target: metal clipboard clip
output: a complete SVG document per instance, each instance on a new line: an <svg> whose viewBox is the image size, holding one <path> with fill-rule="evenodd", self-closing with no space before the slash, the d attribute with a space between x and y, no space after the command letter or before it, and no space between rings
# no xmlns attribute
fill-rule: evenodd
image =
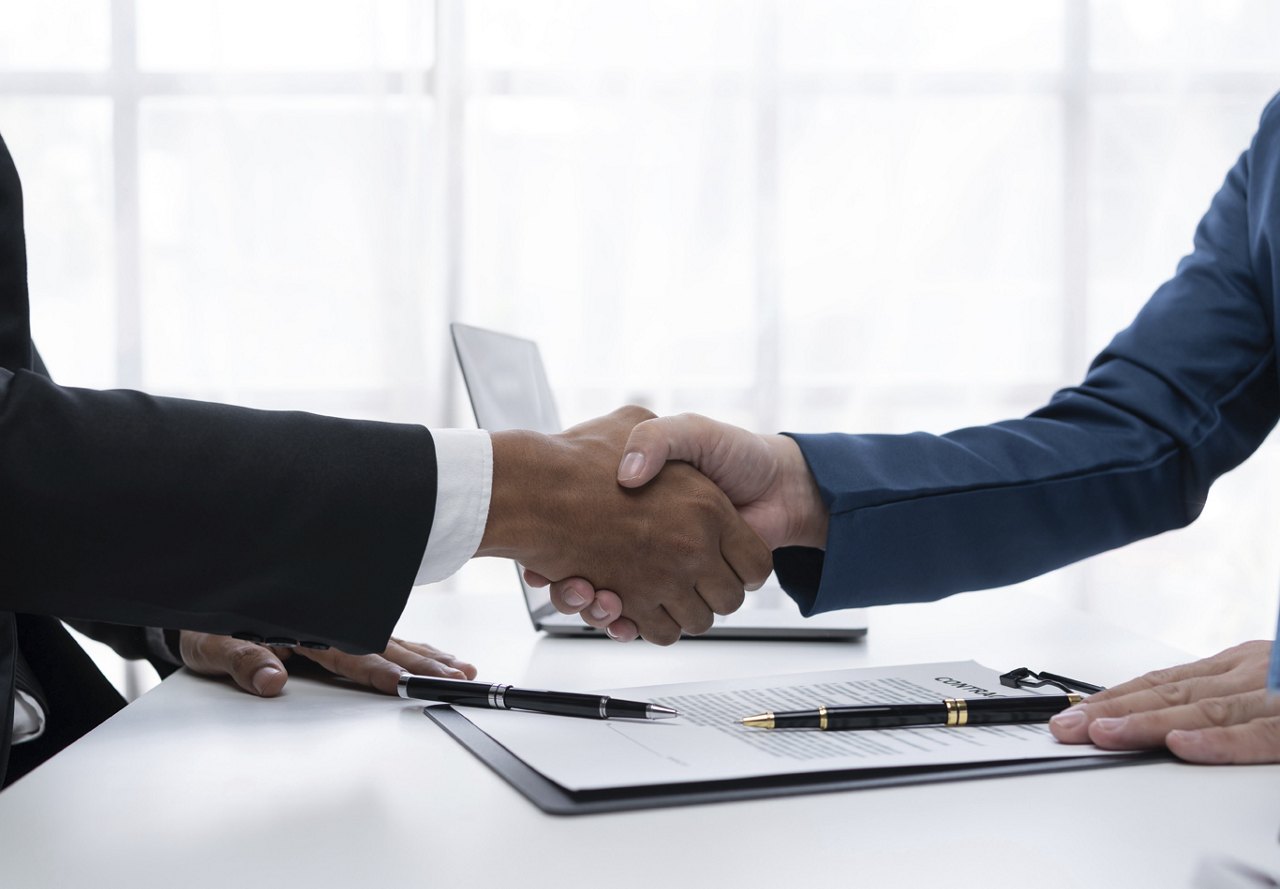
<svg viewBox="0 0 1280 889"><path fill-rule="evenodd" d="M1002 686L1015 689L1033 689L1052 686L1066 693L1076 692L1084 694L1092 694L1103 691L1105 687L1085 682L1045 671L1037 672L1027 667L1020 667L1003 674L998 678Z"/></svg>

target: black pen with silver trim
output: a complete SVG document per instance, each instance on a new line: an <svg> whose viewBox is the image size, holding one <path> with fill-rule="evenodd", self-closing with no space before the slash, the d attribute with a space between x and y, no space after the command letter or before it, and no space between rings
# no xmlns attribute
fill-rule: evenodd
<svg viewBox="0 0 1280 889"><path fill-rule="evenodd" d="M846 730L933 726L958 727L967 725L1032 723L1047 722L1053 715L1081 701L1083 696L1074 693L1065 695L1049 695L988 699L943 699L935 703L897 704L833 707L822 706L812 710L769 712L741 718L740 722L745 726L770 729L781 728L805 728L825 730Z"/></svg>
<svg viewBox="0 0 1280 889"><path fill-rule="evenodd" d="M398 693L401 698L434 701L455 705L510 710L522 710L548 714L600 719L626 718L633 719L662 719L679 716L674 708L650 703L617 699L601 695L515 688L511 685L419 676L405 673L399 677Z"/></svg>

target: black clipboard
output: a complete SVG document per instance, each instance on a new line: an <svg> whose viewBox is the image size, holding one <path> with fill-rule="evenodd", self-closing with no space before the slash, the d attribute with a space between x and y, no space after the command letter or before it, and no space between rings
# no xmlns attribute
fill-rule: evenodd
<svg viewBox="0 0 1280 889"><path fill-rule="evenodd" d="M541 810L552 815L580 815L886 787L922 783L967 780L1118 766L1173 759L1164 749L1123 754L956 765L845 770L717 781L571 791L555 783L525 763L451 707L443 704L423 708L427 716Z"/></svg>

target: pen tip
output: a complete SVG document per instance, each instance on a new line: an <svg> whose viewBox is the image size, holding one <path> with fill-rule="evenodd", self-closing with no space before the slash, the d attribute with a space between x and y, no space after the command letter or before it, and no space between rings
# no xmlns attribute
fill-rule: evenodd
<svg viewBox="0 0 1280 889"><path fill-rule="evenodd" d="M745 726L771 729L775 727L775 718L772 712L744 717L740 719L740 723Z"/></svg>
<svg viewBox="0 0 1280 889"><path fill-rule="evenodd" d="M679 714L677 710L673 708L661 705L653 704L648 704L646 714L649 719L661 719L677 717Z"/></svg>

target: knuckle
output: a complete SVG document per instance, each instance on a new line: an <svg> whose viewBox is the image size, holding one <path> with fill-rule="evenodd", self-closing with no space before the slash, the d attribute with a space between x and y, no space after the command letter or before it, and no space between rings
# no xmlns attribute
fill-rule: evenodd
<svg viewBox="0 0 1280 889"><path fill-rule="evenodd" d="M1269 647L1271 643L1264 640L1253 640L1237 644L1227 649L1221 653L1221 656L1236 660L1249 655L1260 647Z"/></svg>
<svg viewBox="0 0 1280 889"><path fill-rule="evenodd" d="M1143 674L1142 680L1154 688L1175 683L1179 679L1175 668L1163 668Z"/></svg>
<svg viewBox="0 0 1280 889"><path fill-rule="evenodd" d="M690 565L696 563L706 548L705 542L699 535L686 533L687 534L674 534L668 541L667 546L672 556L677 563L683 565Z"/></svg>
<svg viewBox="0 0 1280 889"><path fill-rule="evenodd" d="M655 440L661 436L661 426L663 418L642 420L633 427L629 435L627 445L627 450L642 450L653 447Z"/></svg>
<svg viewBox="0 0 1280 889"><path fill-rule="evenodd" d="M673 487L679 494L678 508L695 521L706 521L708 516L718 516L721 506L720 491L712 482L691 466L678 462L672 462L665 468L672 481Z"/></svg>
<svg viewBox="0 0 1280 889"><path fill-rule="evenodd" d="M1152 690L1160 699L1165 706L1177 706L1188 702L1191 698L1191 692L1188 685L1183 682L1172 682L1155 686Z"/></svg>
<svg viewBox="0 0 1280 889"><path fill-rule="evenodd" d="M669 417L670 425L675 427L695 430L705 425L708 421L706 417L694 412L682 412L682 413Z"/></svg>
<svg viewBox="0 0 1280 889"><path fill-rule="evenodd" d="M656 418L657 415L651 410L640 405L632 403L619 408L616 413L625 419L632 420L637 423Z"/></svg>
<svg viewBox="0 0 1280 889"><path fill-rule="evenodd" d="M1198 706L1205 719L1211 724L1217 726L1223 726L1231 724L1234 720L1235 709L1228 698L1209 698L1198 702Z"/></svg>
<svg viewBox="0 0 1280 889"><path fill-rule="evenodd" d="M254 667L264 660L264 650L257 645L249 644L233 649L230 653L228 659L230 669L238 673Z"/></svg>

